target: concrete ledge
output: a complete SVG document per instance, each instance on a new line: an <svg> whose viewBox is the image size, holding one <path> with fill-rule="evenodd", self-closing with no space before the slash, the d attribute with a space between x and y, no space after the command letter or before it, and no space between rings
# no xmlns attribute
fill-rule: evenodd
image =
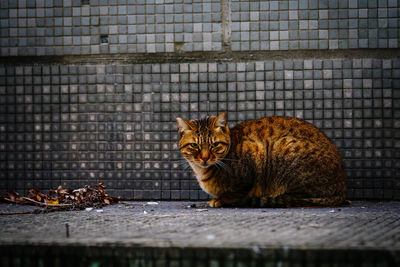
<svg viewBox="0 0 400 267"><path fill-rule="evenodd" d="M359 59L364 58L391 59L400 57L400 49L395 48L391 49L346 49L324 50L295 50L273 51L231 51L225 52L221 51L207 52L190 52L168 53L123 53L100 55L74 55L52 56L6 56L0 57L0 64L11 64L9 65L21 64L48 64L121 64L172 63L176 63L223 62L257 61L278 60L291 60L322 59L355 58Z"/></svg>
<svg viewBox="0 0 400 267"><path fill-rule="evenodd" d="M55 266L158 266L180 266L184 267L199 266L210 266L214 267L223 266L381 266L400 266L399 251L395 251L375 249L338 249L276 248L217 248L195 247L146 247L105 244L101 246L45 245L20 245L0 246L0 260L1 266L5 267Z"/></svg>
<svg viewBox="0 0 400 267"><path fill-rule="evenodd" d="M36 214L6 215L0 216L0 266L7 266L255 266L400 266L400 202L355 202L350 207L332 208L264 209L215 209L207 208L204 202L161 202L157 204L144 202L128 202L121 204L107 207L102 210L59 212ZM37 208L6 205L0 205L0 213L31 210ZM65 234L68 223L69 235Z"/></svg>

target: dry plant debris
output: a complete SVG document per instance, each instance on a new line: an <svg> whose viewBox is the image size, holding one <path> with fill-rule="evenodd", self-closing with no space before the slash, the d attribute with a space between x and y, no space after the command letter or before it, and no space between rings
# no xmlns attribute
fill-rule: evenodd
<svg viewBox="0 0 400 267"><path fill-rule="evenodd" d="M104 190L105 188L104 183L99 183L92 185L86 185L85 187L77 189L65 189L60 185L56 190L50 189L48 194L43 193L36 189L30 189L29 194L25 197L19 195L16 191L12 190L8 191L8 197L0 197L0 202L5 202L14 203L22 205L34 205L43 207L47 210L80 210L89 207L99 208L108 205L114 204L119 202L119 198L108 196Z"/></svg>

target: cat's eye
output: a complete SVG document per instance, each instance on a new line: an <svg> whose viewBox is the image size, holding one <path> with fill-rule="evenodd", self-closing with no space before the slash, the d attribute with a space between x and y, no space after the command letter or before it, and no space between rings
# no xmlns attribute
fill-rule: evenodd
<svg viewBox="0 0 400 267"><path fill-rule="evenodd" d="M197 148L196 149L199 147L197 143L192 143L189 145L193 148Z"/></svg>
<svg viewBox="0 0 400 267"><path fill-rule="evenodd" d="M213 148L217 147L220 143L221 142L216 142L211 145Z"/></svg>

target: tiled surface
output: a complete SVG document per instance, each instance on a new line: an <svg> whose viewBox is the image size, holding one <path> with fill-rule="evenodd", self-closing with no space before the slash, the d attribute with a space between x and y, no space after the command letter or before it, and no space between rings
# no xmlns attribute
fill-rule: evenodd
<svg viewBox="0 0 400 267"><path fill-rule="evenodd" d="M232 12L222 9L221 0L71 0L66 1L56 0L0 0L0 56L33 56L107 54L126 53L158 53L204 51L222 51L222 32L232 32L230 40L225 40L232 45L225 49L235 51L250 51L315 49L399 48L399 20L400 6L397 0L337 0L313 1L307 0L287 1L242 1L236 0L228 1ZM222 13L227 13L226 20L232 22L223 25Z"/></svg>
<svg viewBox="0 0 400 267"><path fill-rule="evenodd" d="M217 63L74 65L0 65L0 189L15 188L22 191L32 188L49 189L61 184L65 187L77 187L99 181L105 181L110 193L127 197L163 199L203 199L208 196L201 191L178 152L175 117L193 118L228 110L230 126L245 120L274 115L287 115L305 119L323 130L339 146L344 158L350 198L375 198L400 199L400 59L367 59L299 60Z"/></svg>
<svg viewBox="0 0 400 267"><path fill-rule="evenodd" d="M212 0L205 1L193 0L117 0L69 0L65 1L57 0L0 0L0 56L85 55L94 54L137 53L149 53L185 51L221 51L221 18L220 1Z"/></svg>
<svg viewBox="0 0 400 267"><path fill-rule="evenodd" d="M232 51L241 51L311 49L338 49L371 48L399 48L399 2L395 0L336 0L314 1L308 0L286 1L252 1L232 0Z"/></svg>

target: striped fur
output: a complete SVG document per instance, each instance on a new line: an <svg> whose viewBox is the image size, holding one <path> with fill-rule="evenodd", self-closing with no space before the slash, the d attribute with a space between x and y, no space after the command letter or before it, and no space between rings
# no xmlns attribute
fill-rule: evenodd
<svg viewBox="0 0 400 267"><path fill-rule="evenodd" d="M177 122L180 135L179 146L183 156L189 163L202 189L215 197L209 204L214 207L233 206L274 207L307 206L333 206L345 204L346 187L341 155L335 146L326 135L309 123L301 120L289 117L271 117L243 122L230 130L226 125L227 113L225 112L216 117L209 117L198 120L186 121L177 117Z"/></svg>

